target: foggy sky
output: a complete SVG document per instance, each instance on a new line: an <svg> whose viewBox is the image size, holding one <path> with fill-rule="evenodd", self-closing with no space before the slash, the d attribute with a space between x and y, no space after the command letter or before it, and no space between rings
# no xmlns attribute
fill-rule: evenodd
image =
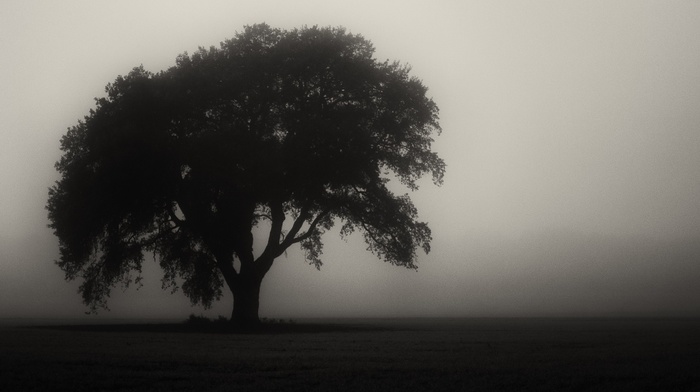
<svg viewBox="0 0 700 392"><path fill-rule="evenodd" d="M46 190L59 178L52 165L60 158L59 138L94 106L94 97L103 96L105 85L138 64L153 72L172 66L178 54L217 44L249 24L265 22L274 27L292 28L304 25L341 26L374 42L378 59L398 60L412 65L412 74L421 78L441 111L442 134L433 147L448 164L443 187L434 187L429 180L412 196L421 216L433 229L432 253L420 256L418 272L384 264L367 251L359 235L342 242L334 231L325 234L324 265L320 272L305 263L298 249L279 259L263 282L261 317L350 316L501 316L700 315L700 36L697 25L700 3L696 1L294 1L175 1L4 1L0 3L0 179L0 317L82 317L85 310L77 293L78 282L66 282L54 261L58 256L57 241L47 227ZM230 294L209 311L191 307L184 295L161 291L157 265L147 257L143 289L114 290L109 311L97 317L185 317L190 313L230 315Z"/></svg>

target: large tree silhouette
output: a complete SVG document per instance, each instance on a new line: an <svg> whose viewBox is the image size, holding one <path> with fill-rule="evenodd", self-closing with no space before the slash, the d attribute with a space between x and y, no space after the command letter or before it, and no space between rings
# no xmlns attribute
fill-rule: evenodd
<svg viewBox="0 0 700 392"><path fill-rule="evenodd" d="M221 296L225 282L235 298L231 320L244 325L257 323L261 281L277 257L292 245L299 244L311 264L321 267L322 233L339 223L341 236L361 231L371 251L387 262L415 269L417 247L428 253L431 237L428 225L417 220L417 211L407 195L394 195L386 185L393 178L415 191L418 179L429 172L437 185L442 182L445 164L431 149L433 133L439 133L438 110L421 81L409 75L408 66L374 60L370 41L339 28L274 29L264 24L251 26L219 46L179 56L174 67L154 75L139 66L106 87L106 97L96 99L96 108L61 138L63 156L55 166L63 177L49 190L48 211L52 227L60 242L60 265L68 279L81 279L80 293L92 310L105 306L112 286L139 281L144 254L153 252L164 271L163 286L180 287L192 302L209 306ZM253 253L254 232L265 230L263 252Z"/></svg>

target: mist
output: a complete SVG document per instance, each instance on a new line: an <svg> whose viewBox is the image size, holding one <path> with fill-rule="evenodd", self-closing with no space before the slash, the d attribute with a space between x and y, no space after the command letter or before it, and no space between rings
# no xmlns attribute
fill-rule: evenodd
<svg viewBox="0 0 700 392"><path fill-rule="evenodd" d="M185 318L189 313L229 316L232 298L228 294L210 310L191 306L185 295L161 290L159 267L150 255L145 259L143 287L115 288L109 303L111 310L88 316L77 290L79 282L67 282L54 262L58 257L58 242L48 227L45 207L48 188L59 178L53 166L60 157L59 138L95 105L93 99L104 95L104 86L139 63L152 72L170 67L179 53L218 44L248 24L265 22L274 27L292 28L304 25L341 26L374 42L377 58L408 62L440 109L442 131L433 148L448 163L443 187L436 187L427 179L411 197L433 232L432 252L420 256L417 272L385 264L368 252L360 235L341 241L336 230L325 234L324 266L318 271L304 262L303 254L296 249L277 260L262 285L261 317L325 317L700 316L700 110L700 35L696 34L700 2L607 1L463 2L295 2L261 1L253 5L236 2L121 2L117 5L84 1L46 2L4 1L0 7L1 86L0 154L0 317L129 318Z"/></svg>

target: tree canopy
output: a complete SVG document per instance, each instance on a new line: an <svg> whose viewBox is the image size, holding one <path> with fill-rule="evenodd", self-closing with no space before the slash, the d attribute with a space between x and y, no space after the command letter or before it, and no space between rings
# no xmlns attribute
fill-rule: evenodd
<svg viewBox="0 0 700 392"><path fill-rule="evenodd" d="M139 281L144 254L153 252L164 271L163 286L180 287L193 302L208 306L221 296L225 282L234 294L233 318L257 320L257 294L261 280L276 258L292 245L299 244L310 264L321 267L322 233L339 223L341 236L357 231L363 235L371 252L393 264L415 269L417 248L429 252L431 233L407 195L395 195L387 185L393 178L415 191L418 179L429 173L436 184L442 183L445 164L431 148L434 134L439 134L438 109L420 80L410 75L410 68L397 62L375 60L372 43L341 28L304 28L284 31L263 24L251 26L219 46L178 56L174 67L154 74L139 66L106 87L106 97L96 99L96 107L61 138L62 159L55 165L62 177L49 191L48 214L60 247L59 265L70 279L82 278L80 289L84 302L94 310L105 305L112 286ZM254 228L266 227L263 253L253 255Z"/></svg>

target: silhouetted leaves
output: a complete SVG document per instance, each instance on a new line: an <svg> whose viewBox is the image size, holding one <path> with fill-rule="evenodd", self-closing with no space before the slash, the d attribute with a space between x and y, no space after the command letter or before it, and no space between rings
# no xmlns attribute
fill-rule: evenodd
<svg viewBox="0 0 700 392"><path fill-rule="evenodd" d="M437 106L426 95L427 88L404 65L374 60L372 43L341 28L305 28L287 31L263 25L253 25L219 46L179 56L173 68L154 74L139 67L107 86L105 98L96 99L96 108L60 140L64 155L56 165L63 178L50 189L48 207L51 225L60 241L61 258L58 263L69 279L83 278L81 289L86 304L102 306L112 284L132 282L131 271L140 271L144 251L154 251L165 272L164 286L178 287L178 280L192 301L207 306L220 296L224 280L236 293L235 287L242 280L261 280L276 257L298 242L312 265L321 266L321 234L338 222L343 222L342 234L361 230L371 251L390 263L415 268L417 247L429 251L430 229L417 219L417 212L407 195L397 197L386 187L389 178L396 178L410 189L417 189L417 180L430 172L436 185L442 182L445 164L431 149L433 134L440 132ZM252 228L266 220L271 228L265 252L256 259L252 252ZM234 257L241 261L238 270L233 268Z"/></svg>

